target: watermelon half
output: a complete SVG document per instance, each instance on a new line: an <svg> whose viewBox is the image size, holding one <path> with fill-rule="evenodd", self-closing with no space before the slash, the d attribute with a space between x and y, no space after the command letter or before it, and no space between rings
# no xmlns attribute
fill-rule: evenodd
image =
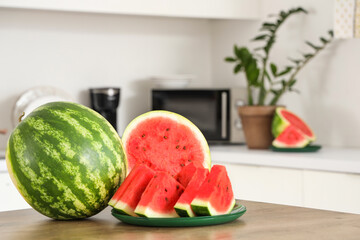
<svg viewBox="0 0 360 240"><path fill-rule="evenodd" d="M316 137L310 127L299 117L293 113L286 109L282 107L281 107L276 108L276 109L272 124L272 131L273 135L275 138L279 136L289 125L291 125L297 128L307 137L309 141L315 141Z"/></svg>
<svg viewBox="0 0 360 240"><path fill-rule="evenodd" d="M278 137L274 139L272 145L278 148L302 148L309 144L309 139L305 136L306 135L297 128L292 125L290 125L282 131Z"/></svg>
<svg viewBox="0 0 360 240"><path fill-rule="evenodd" d="M142 195L140 200L135 210L136 214L143 217L154 218L164 218L179 217L174 209L175 204L183 192L185 188L178 182L168 173L164 171L159 171L155 175L149 183Z"/></svg>
<svg viewBox="0 0 360 240"><path fill-rule="evenodd" d="M109 205L114 207L115 209L124 214L134 216L138 216L134 212L137 205L140 200L141 196L148 184L155 174L155 172L144 164L140 165L136 165L130 173L126 178L110 201Z"/></svg>
<svg viewBox="0 0 360 240"><path fill-rule="evenodd" d="M177 176L178 181L185 187L185 190L176 203L174 207L179 216L184 217L194 217L195 215L191 207L191 203L195 196L197 195L199 188L205 180L209 174L209 170L204 168L194 168L194 164L190 164L184 168Z"/></svg>
<svg viewBox="0 0 360 240"><path fill-rule="evenodd" d="M166 171L174 176L185 166L192 162L196 166L210 169L211 163L209 147L205 138L199 129L187 119L182 116L172 112L166 111L151 111L135 118L126 128L122 137L129 165L129 171L137 164L145 164L151 168L158 171Z"/></svg>
<svg viewBox="0 0 360 240"><path fill-rule="evenodd" d="M76 219L89 217L99 212L107 206L110 199L126 176L127 171L126 160L121 141L116 131L105 118L91 109L78 104L67 102L53 102L40 106L19 123L9 138L6 153L6 160L9 173L12 180L18 190L27 202L37 211L51 218L64 220L69 219Z"/></svg>
<svg viewBox="0 0 360 240"><path fill-rule="evenodd" d="M227 214L232 210L235 204L235 200L230 180L227 174L226 168L221 165L214 165L211 170L209 174L201 186L197 194L191 203L192 210L194 211L196 215L212 216L216 215Z"/></svg>

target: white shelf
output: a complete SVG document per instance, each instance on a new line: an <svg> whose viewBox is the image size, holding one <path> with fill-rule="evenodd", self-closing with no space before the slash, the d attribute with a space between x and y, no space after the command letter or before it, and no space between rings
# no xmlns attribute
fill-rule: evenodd
<svg viewBox="0 0 360 240"><path fill-rule="evenodd" d="M177 17L215 19L259 19L259 0L170 0L172 1L164 0L0 0L0 7L7 8L35 9L42 10L81 12L116 14L152 16Z"/></svg>
<svg viewBox="0 0 360 240"><path fill-rule="evenodd" d="M210 146L212 161L215 163L227 163L247 165L264 166L297 169L317 170L324 171L350 173L360 174L360 149L329 148L325 147L319 151L314 153L285 153L273 152L270 150L250 150L245 147L247 146Z"/></svg>

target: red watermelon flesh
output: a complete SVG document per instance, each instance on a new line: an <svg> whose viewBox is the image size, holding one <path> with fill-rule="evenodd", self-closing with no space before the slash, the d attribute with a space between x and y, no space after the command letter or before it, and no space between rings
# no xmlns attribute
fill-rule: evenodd
<svg viewBox="0 0 360 240"><path fill-rule="evenodd" d="M143 193L139 202L134 212L140 216L156 218L179 217L174 209L175 204L184 190L184 187L178 182L168 173L163 171L158 171L155 175L150 182Z"/></svg>
<svg viewBox="0 0 360 240"><path fill-rule="evenodd" d="M179 216L184 217L194 217L195 215L191 207L191 203L194 198L197 194L199 189L199 186L201 186L207 177L209 173L209 169L200 168L196 168L195 171L190 175L192 176L185 189L184 193L182 194L177 202L174 207ZM186 169L184 168L182 172L178 173L180 174ZM187 173L183 173L184 175Z"/></svg>
<svg viewBox="0 0 360 240"><path fill-rule="evenodd" d="M151 169L145 165L136 165L121 185L111 200L111 206L112 206L121 213L133 216L137 216L134 212L137 205L140 200L141 196L148 184L155 174L155 172Z"/></svg>
<svg viewBox="0 0 360 240"><path fill-rule="evenodd" d="M276 147L281 148L302 148L309 144L309 139L305 136L303 132L296 127L292 125L290 125L276 138L275 138L272 144Z"/></svg>
<svg viewBox="0 0 360 240"><path fill-rule="evenodd" d="M198 128L185 118L177 114L165 111L153 111L139 116L130 123L124 132L123 136L123 140L129 166L131 170L135 164L144 164L157 171L168 171L173 177L185 166L192 162L198 167L210 168L211 162L209 149L206 140Z"/></svg>
<svg viewBox="0 0 360 240"><path fill-rule="evenodd" d="M281 109L281 114L289 123L297 128L303 133L311 139L314 138L314 134L308 125L300 118L291 112L285 109L283 109L282 111Z"/></svg>
<svg viewBox="0 0 360 240"><path fill-rule="evenodd" d="M192 210L194 211L196 215L202 215L209 216L225 214L229 213L233 208L235 204L235 200L230 180L227 174L226 168L221 165L214 165L211 170L209 174L201 186L197 194L191 203Z"/></svg>
<svg viewBox="0 0 360 240"><path fill-rule="evenodd" d="M175 177L176 180L180 183L186 188L188 184L191 180L195 173L197 169L197 167L192 163L189 164L183 168L182 169Z"/></svg>

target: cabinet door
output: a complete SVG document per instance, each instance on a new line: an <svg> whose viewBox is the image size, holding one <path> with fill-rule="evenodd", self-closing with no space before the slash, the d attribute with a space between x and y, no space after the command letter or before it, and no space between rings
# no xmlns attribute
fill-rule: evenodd
<svg viewBox="0 0 360 240"><path fill-rule="evenodd" d="M12 182L8 173L6 172L1 172L0 175L0 211L18 210L19 209L30 208L30 207L17 190L13 183Z"/></svg>
<svg viewBox="0 0 360 240"><path fill-rule="evenodd" d="M306 207L330 210L354 213L360 213L360 193L359 189L360 183L360 175L356 174L351 174L327 172L312 171L308 170L304 172L304 206Z"/></svg>
<svg viewBox="0 0 360 240"><path fill-rule="evenodd" d="M225 164L231 181L234 192L236 198L247 200L275 203L298 206L302 206L302 191L303 171L299 170L265 167L229 164Z"/></svg>

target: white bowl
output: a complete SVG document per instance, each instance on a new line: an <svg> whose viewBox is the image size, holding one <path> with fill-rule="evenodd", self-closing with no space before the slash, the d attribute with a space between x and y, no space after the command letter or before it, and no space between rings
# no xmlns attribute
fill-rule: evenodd
<svg viewBox="0 0 360 240"><path fill-rule="evenodd" d="M152 78L152 79L154 82L155 87L162 88L168 88L172 89L185 88L189 85L194 78L194 76L192 75L166 75L162 76L157 76Z"/></svg>

